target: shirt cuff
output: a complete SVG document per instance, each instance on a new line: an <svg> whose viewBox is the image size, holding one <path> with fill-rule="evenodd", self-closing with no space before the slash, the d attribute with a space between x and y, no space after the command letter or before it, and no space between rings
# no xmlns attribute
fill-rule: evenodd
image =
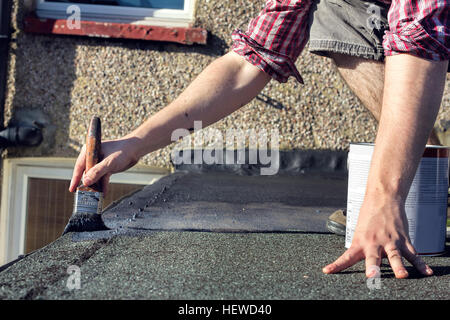
<svg viewBox="0 0 450 320"><path fill-rule="evenodd" d="M268 49L260 45L239 29L238 29L233 32L232 37L233 41L232 50L243 57L249 62L259 68L277 81L283 83L287 82L289 76L295 77L299 82L303 84L303 80L294 63L290 57Z"/></svg>
<svg viewBox="0 0 450 320"><path fill-rule="evenodd" d="M403 29L396 31L386 31L383 41L383 45L385 56L391 56L396 54L405 53L411 54L418 57L430 60L440 61L449 60L450 56L450 51L448 47L449 37L449 33L446 27L441 27L444 28L435 34L431 34L425 30L419 22L415 21L409 24Z"/></svg>

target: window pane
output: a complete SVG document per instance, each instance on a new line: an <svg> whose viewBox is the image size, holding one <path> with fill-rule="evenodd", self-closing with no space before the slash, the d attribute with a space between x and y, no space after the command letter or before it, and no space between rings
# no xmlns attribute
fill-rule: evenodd
<svg viewBox="0 0 450 320"><path fill-rule="evenodd" d="M125 6L134 7L157 8L178 9L182 10L184 7L184 0L73 0L69 1L65 0L48 0L45 2L54 2L75 3L86 4L109 5Z"/></svg>
<svg viewBox="0 0 450 320"><path fill-rule="evenodd" d="M60 237L69 219L72 214L74 201L74 194L69 192L68 187L71 181L34 178L29 178L28 183L27 206L25 246L25 253L28 253L44 246ZM104 202L104 208L114 201L128 194L133 191L143 188L143 185L113 183L109 185L109 190Z"/></svg>

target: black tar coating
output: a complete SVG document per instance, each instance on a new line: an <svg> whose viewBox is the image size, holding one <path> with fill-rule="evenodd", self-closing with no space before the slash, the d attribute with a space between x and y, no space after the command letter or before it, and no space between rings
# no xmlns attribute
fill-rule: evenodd
<svg viewBox="0 0 450 320"><path fill-rule="evenodd" d="M120 234L136 235L136 231L153 231L157 230L176 231L235 232L247 233L252 232L262 232L327 233L326 221L330 213L337 209L346 207L347 176L340 174L329 174L323 175L315 174L264 176L244 176L223 172L215 172L201 173L180 171L163 178L156 182L115 202L103 211L102 216L106 226L111 231L97 232L82 232L73 235L73 241L107 238Z"/></svg>
<svg viewBox="0 0 450 320"><path fill-rule="evenodd" d="M345 207L347 187L346 152L332 152L325 150L295 150L288 152L280 151L279 174L272 176L260 176L261 165L194 165L177 166L178 172L162 179L153 185L148 186L141 191L119 200L105 210L102 215L107 227L98 230L111 229L115 231L101 235L123 233L127 230L190 230L226 232L326 232L325 223L328 213L334 209ZM94 231L97 226L93 224L89 229L80 228L72 231ZM81 238L98 238L99 236L84 232ZM250 150L244 150L247 159ZM323 206L330 208L322 211ZM74 238L81 239L79 234Z"/></svg>

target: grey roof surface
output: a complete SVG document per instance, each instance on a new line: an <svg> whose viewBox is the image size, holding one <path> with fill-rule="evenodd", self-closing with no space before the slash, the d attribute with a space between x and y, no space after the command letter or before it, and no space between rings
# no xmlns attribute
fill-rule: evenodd
<svg viewBox="0 0 450 320"><path fill-rule="evenodd" d="M324 226L326 218L335 208L345 206L346 181L344 176L301 175L290 176L256 177L217 173L199 174L178 172L114 204L104 211L105 224L118 229L105 232L69 233L47 246L27 256L0 272L0 299L250 299L448 299L450 278L450 243L444 256L424 258L435 271L434 277L422 277L409 266L410 279L396 280L388 267L384 263L380 289L368 290L362 262L339 274L325 276L320 269L344 252L344 238L326 233ZM72 265L80 266L81 273L81 289L69 290L66 285L69 277L66 269ZM269 230L264 231L256 216L260 211ZM285 219L293 221L292 226L287 227Z"/></svg>

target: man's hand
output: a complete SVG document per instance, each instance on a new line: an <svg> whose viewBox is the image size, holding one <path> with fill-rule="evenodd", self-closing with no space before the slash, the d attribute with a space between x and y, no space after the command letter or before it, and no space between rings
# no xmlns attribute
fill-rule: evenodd
<svg viewBox="0 0 450 320"><path fill-rule="evenodd" d="M366 277L375 277L377 269L373 266L379 267L383 258L387 257L397 279L409 277L402 260L403 256L424 275L428 276L433 274L431 268L425 264L417 254L408 236L408 225L403 204L393 201L381 201L379 199L367 199L361 208L351 247L333 263L324 268L322 272L329 273L335 273L345 269L364 259L365 259Z"/></svg>
<svg viewBox="0 0 450 320"><path fill-rule="evenodd" d="M398 54L386 58L385 78L382 111L369 174L364 202L361 208L351 247L338 260L322 269L326 273L335 273L347 268L364 259L366 260L366 276L373 277L373 266L380 266L382 257L386 256L397 278L404 278L408 275L401 259L403 256L409 261L424 275L432 275L432 271L416 254L408 236L408 227L404 205L410 187L424 150L426 141L433 127L441 103L447 70L448 61L430 61L407 54Z"/></svg>
<svg viewBox="0 0 450 320"><path fill-rule="evenodd" d="M89 186L98 181L101 181L103 193L106 195L110 176L114 173L125 171L133 166L137 163L138 158L133 147L138 143L137 139L128 138L130 139L125 139L106 141L102 143L101 148L102 150L101 161L87 172L85 172L85 146L83 146L75 165L72 178L69 189L70 192L74 192L79 184L81 179L85 186Z"/></svg>

